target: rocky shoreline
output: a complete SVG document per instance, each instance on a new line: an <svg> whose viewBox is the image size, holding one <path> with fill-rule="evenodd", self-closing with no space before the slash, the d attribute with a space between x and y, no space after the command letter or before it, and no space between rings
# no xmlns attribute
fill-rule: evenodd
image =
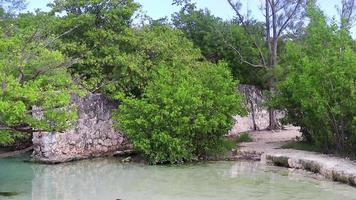
<svg viewBox="0 0 356 200"><path fill-rule="evenodd" d="M268 152L262 155L261 162L269 163L280 166L297 169L301 169L322 175L326 178L331 180L343 183L356 187L356 163L342 158L338 158L326 155L316 154L318 153L306 152L302 151L290 150L292 151L274 152Z"/></svg>

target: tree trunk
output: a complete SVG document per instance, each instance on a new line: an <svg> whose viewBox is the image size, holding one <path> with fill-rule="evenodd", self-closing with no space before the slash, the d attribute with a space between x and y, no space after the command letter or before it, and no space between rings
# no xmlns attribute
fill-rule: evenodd
<svg viewBox="0 0 356 200"><path fill-rule="evenodd" d="M278 37L277 24L277 20L275 4L274 0L271 0L271 5L268 0L266 0L266 19L267 39L267 43L269 54L269 70L271 70L277 65L277 61ZM269 124L268 128L269 130L273 130L280 129L281 127L276 115L276 110L272 108L268 108L269 116ZM268 80L268 84L269 90L272 96L275 92L275 90L274 85L275 81L272 77ZM269 18L270 14L270 10L272 14L272 25L271 27L270 16ZM272 31L272 38L270 35Z"/></svg>
<svg viewBox="0 0 356 200"><path fill-rule="evenodd" d="M277 118L276 110L271 108L268 109L269 115L269 125L267 129L270 130L282 129L281 128L281 126Z"/></svg>
<svg viewBox="0 0 356 200"><path fill-rule="evenodd" d="M269 113L269 125L268 129L271 130L281 129L281 125L278 120L276 114L276 110L272 108L270 108L268 109ZM272 52L270 52L270 61L271 65L269 69L272 70L275 65L277 65L277 53L278 43L278 39L277 37L273 37L272 46ZM268 85L270 93L273 96L275 93L275 88L274 83L275 85L275 80L271 77Z"/></svg>
<svg viewBox="0 0 356 200"><path fill-rule="evenodd" d="M252 100L248 101L250 102L251 109L251 113L253 125L253 130L257 130L257 126L255 118L255 110Z"/></svg>

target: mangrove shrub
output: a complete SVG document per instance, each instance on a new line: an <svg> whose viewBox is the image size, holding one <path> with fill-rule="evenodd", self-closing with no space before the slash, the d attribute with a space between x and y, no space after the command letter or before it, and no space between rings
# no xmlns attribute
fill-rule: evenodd
<svg viewBox="0 0 356 200"><path fill-rule="evenodd" d="M311 20L306 33L304 40L301 42L288 45L288 73L286 78L279 86L279 96L276 100L275 104L287 111L287 122L300 126L303 133L304 139L316 145L326 152L338 152L356 155L356 81L356 61L355 44L346 30L341 30L335 25L328 25L325 18L319 10L310 8L309 13Z"/></svg>
<svg viewBox="0 0 356 200"><path fill-rule="evenodd" d="M211 64L207 62L196 63L192 66L175 63L168 67L162 65L153 72L151 81L148 84L141 98L134 98L126 97L122 99L122 103L116 116L121 129L129 138L137 150L143 153L143 154L151 164L161 163L178 163L192 160L217 153L223 149L225 143L224 136L232 126L233 121L232 116L236 114L243 115L242 99L236 91L237 84L233 79L225 64Z"/></svg>

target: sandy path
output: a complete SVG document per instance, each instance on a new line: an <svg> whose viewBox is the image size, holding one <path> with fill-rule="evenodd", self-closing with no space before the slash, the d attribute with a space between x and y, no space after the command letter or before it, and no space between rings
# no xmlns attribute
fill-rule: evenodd
<svg viewBox="0 0 356 200"><path fill-rule="evenodd" d="M255 131L250 133L253 139L253 142L250 142L242 143L238 146L240 146L239 151L242 152L250 152L250 151L254 152L263 153L267 151L280 148L283 144L285 144L289 141L293 140L297 137L301 137L301 133L299 132L299 128L290 126L292 127L286 127L286 129L284 130L272 131Z"/></svg>

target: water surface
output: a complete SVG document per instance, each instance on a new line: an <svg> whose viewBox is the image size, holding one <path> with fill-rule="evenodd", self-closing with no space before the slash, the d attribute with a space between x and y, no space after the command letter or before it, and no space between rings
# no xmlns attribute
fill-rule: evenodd
<svg viewBox="0 0 356 200"><path fill-rule="evenodd" d="M89 160L56 165L44 165L25 162L29 156L12 158L0 159L0 192L9 196L0 195L0 199L7 200L98 200L114 200L118 199L127 200L263 200L347 200L356 199L356 189L349 186L324 180L320 181L300 172L293 172L283 168L263 165L257 162L211 162L178 166L151 166L133 163L121 163L118 159L112 158Z"/></svg>

